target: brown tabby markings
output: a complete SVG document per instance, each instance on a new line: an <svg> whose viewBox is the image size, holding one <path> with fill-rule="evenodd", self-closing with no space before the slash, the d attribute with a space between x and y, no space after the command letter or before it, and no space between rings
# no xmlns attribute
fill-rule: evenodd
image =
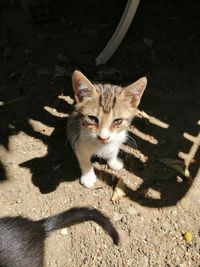
<svg viewBox="0 0 200 267"><path fill-rule="evenodd" d="M107 84L92 84L80 71L75 71L72 76L72 81L76 102L74 111L68 121L68 136L76 153L82 173L81 182L85 187L89 187L93 186L96 180L96 176L91 161L93 155L106 159L110 167L115 170L123 169L123 162L117 156L121 145L127 140L131 138L127 135L127 130L130 123L134 116L147 83L147 79L144 77L124 88Z"/></svg>
<svg viewBox="0 0 200 267"><path fill-rule="evenodd" d="M109 84L101 85L103 84L98 84L96 85L95 86L96 90L100 93L100 106L102 106L104 112L107 113L108 113L113 109L116 102L116 97L118 96L120 88L116 86L112 86Z"/></svg>

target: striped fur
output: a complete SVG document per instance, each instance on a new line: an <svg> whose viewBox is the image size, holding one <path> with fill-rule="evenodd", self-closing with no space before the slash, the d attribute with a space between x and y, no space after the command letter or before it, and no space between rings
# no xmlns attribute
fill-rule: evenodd
<svg viewBox="0 0 200 267"><path fill-rule="evenodd" d="M120 146L126 140L128 127L135 114L137 106L139 105L141 97L145 89L147 82L146 78L142 78L127 87L123 88L119 86L107 84L92 84L80 71L75 71L72 76L72 81L76 102L74 111L69 118L67 129L67 134L77 155L82 172L81 183L87 187L91 187L96 180L96 177L91 162L91 158L94 154L107 160L110 167L117 170L123 167L122 161L117 157Z"/></svg>

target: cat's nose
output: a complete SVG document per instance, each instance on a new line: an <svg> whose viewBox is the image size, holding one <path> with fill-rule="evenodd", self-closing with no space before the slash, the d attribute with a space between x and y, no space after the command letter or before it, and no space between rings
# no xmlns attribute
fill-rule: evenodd
<svg viewBox="0 0 200 267"><path fill-rule="evenodd" d="M98 138L100 141L104 142L108 140L109 140L110 136L106 137L103 137L99 135Z"/></svg>
<svg viewBox="0 0 200 267"><path fill-rule="evenodd" d="M98 139L103 142L107 141L110 137L110 134L108 129L106 128L102 128L100 132L99 131Z"/></svg>

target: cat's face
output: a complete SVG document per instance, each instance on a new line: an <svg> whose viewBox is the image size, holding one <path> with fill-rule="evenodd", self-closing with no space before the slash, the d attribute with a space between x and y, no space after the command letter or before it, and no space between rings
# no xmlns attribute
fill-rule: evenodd
<svg viewBox="0 0 200 267"><path fill-rule="evenodd" d="M92 84L80 71L75 71L72 76L72 82L76 100L76 108L80 115L81 124L83 128L87 133L87 134L103 143L108 143L112 141L120 138L120 133L128 128L131 121L135 114L137 106L138 106L142 95L145 89L147 82L145 77L140 79L127 87L123 88L118 86L114 86L109 84Z"/></svg>

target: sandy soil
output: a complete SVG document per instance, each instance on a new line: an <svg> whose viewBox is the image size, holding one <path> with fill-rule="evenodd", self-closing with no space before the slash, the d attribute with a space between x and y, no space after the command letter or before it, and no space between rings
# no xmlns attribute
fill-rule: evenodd
<svg viewBox="0 0 200 267"><path fill-rule="evenodd" d="M190 136L198 136L200 127L197 123L200 119L200 75L200 37L199 33L200 19L200 1L159 1L142 1L132 25L123 42L108 64L96 68L94 59L104 46L111 35L121 15L126 1L111 1L74 0L64 4L58 0L58 18L44 23L35 24L29 21L19 4L13 5L3 0L0 5L0 60L1 64L0 79L0 216L11 215L24 215L36 220L76 206L89 206L96 207L110 217L120 233L121 241L119 248L113 245L110 238L95 224L89 222L69 228L67 232L57 231L46 240L46 266L73 267L86 266L123 267L175 267L200 266L200 178L198 140ZM107 82L115 84L127 84L144 75L148 76L148 86L140 106L151 118L135 118L129 134L136 140L137 148L132 144L127 144L122 148L121 155L125 163L125 169L114 173L101 160L94 163L99 180L93 189L85 189L79 183L80 171L75 157L65 137L65 127L68 115L72 108L71 72L76 68L80 69L94 81ZM119 179L124 179L126 196L115 201L111 200L114 189ZM184 177L184 161L178 156L180 152L188 153L190 177ZM186 242L182 235L187 231L191 232L193 237L192 242Z"/></svg>

